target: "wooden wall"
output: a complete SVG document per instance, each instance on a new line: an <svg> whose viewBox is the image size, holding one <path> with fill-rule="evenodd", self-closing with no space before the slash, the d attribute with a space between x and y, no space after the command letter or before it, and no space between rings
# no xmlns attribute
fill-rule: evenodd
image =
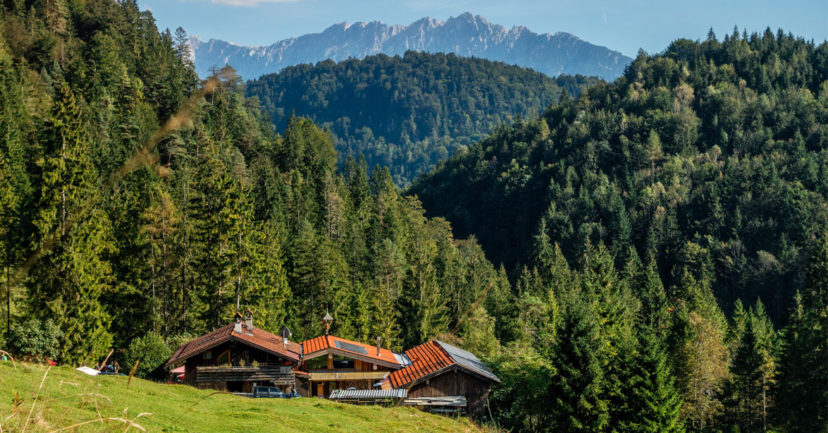
<svg viewBox="0 0 828 433"><path fill-rule="evenodd" d="M480 419L488 417L486 403L489 392L490 384L486 381L455 368L412 387L408 394L408 398L425 397L458 396L465 396L467 400L467 413L472 417Z"/></svg>

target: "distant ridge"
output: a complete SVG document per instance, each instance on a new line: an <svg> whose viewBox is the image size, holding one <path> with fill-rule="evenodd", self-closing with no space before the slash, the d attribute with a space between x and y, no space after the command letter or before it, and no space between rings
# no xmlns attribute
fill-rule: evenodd
<svg viewBox="0 0 828 433"><path fill-rule="evenodd" d="M268 46L255 47L241 46L225 41L212 39L206 42L197 37L190 38L190 43L197 71L200 76L207 76L211 68L231 64L244 79L250 79L278 71L288 66L307 63L313 64L323 60L341 61L350 58L363 58L373 54L401 55L410 50L434 53L453 53L460 56L484 58L530 68L553 77L563 74L597 76L610 80L620 76L631 59L619 52L584 41L571 34L562 32L537 34L522 26L509 28L488 22L485 18L467 12L443 22L433 18L424 18L409 25L388 25L378 21L336 24L321 32L283 40Z"/></svg>

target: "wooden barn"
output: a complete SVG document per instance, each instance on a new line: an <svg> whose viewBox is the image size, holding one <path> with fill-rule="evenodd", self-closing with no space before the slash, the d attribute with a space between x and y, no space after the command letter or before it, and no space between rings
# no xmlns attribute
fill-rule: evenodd
<svg viewBox="0 0 828 433"><path fill-rule="evenodd" d="M381 347L381 339L377 338L377 345L374 346L330 335L329 331L333 319L327 312L322 321L324 328L324 335L303 342L303 359L296 372L297 382L297 390L302 396L329 397L332 391L353 388L361 390L371 390L391 372L408 365L406 357Z"/></svg>
<svg viewBox="0 0 828 433"><path fill-rule="evenodd" d="M499 378L486 367L474 354L438 340L432 340L406 351L405 355L411 364L389 374L382 384L382 389L408 389L408 400L419 398L425 400L431 397L448 397L461 396L466 398L466 409L469 415L478 418L486 417L486 406L491 384L500 382Z"/></svg>
<svg viewBox="0 0 828 433"><path fill-rule="evenodd" d="M302 346L287 339L254 327L252 312L248 311L244 321L240 313L236 313L235 322L222 327L180 346L166 364L169 368L181 364L185 365L184 382L199 388L209 388L234 392L252 392L253 386L277 386L287 393L295 388L295 378L294 369L300 363L302 355Z"/></svg>

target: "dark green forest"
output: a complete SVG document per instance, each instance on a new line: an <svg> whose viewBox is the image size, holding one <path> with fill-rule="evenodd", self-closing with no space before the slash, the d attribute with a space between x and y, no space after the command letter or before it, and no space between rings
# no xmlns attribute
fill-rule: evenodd
<svg viewBox="0 0 828 433"><path fill-rule="evenodd" d="M388 167L370 168L364 158L339 158L332 135L308 118L293 116L277 127L230 67L199 79L189 61L184 30L159 32L150 13L140 11L134 0L5 0L0 8L0 233L3 263L0 347L24 359L41 360L46 356L68 365L95 364L114 347L116 360L142 360L140 375L152 377L176 344L229 322L237 309L253 309L257 326L274 332L287 324L297 342L322 333L320 318L330 310L335 335L371 343L379 336L395 351L437 337L479 354L502 379L490 400L493 428L519 432L827 432L828 428L828 236L826 225L828 49L780 32L676 42L661 55L640 54L623 77L552 105L539 117L504 126L420 179L412 189L419 197L401 193Z"/></svg>
<svg viewBox="0 0 828 433"><path fill-rule="evenodd" d="M804 41L784 32L747 35L736 30L721 41L711 32L706 42L678 40L657 56L641 53L615 83L595 85L578 98L560 101L540 117L500 128L490 137L421 177L409 192L418 196L430 214L447 218L460 236L475 235L492 261L505 264L514 286L518 315L539 314L520 319L535 331L553 325L539 341L534 331L533 355L506 355L501 374L515 381L504 388L501 413L517 413L507 423L523 431L613 431L634 428L624 418L645 413L668 422L678 404L687 430L734 431L767 431L776 412L779 428L789 431L826 431L828 427L828 354L828 303L825 261L828 213L828 45ZM635 431L678 431L663 425L634 427ZM511 399L527 386L536 391L525 401ZM561 421L556 411L544 412L548 406L578 415ZM650 403L631 407L626 400L632 394ZM526 361L538 369L537 375L524 375ZM677 391L685 403L676 403L671 390ZM577 398L559 396L575 389ZM549 380L541 385L532 381L540 376ZM632 364L617 361L629 356Z"/></svg>
<svg viewBox="0 0 828 433"><path fill-rule="evenodd" d="M395 183L404 187L439 162L484 138L498 126L522 117L536 117L564 92L577 95L584 88L601 80L596 78L563 76L554 79L532 70L483 59L459 57L453 54L432 54L409 51L403 57L380 55L340 62L326 61L311 65L294 66L249 82L247 86L247 94L258 98L278 129L284 128L292 115L308 116L321 126L330 129L341 158L364 156L370 168L376 165L388 167Z"/></svg>
<svg viewBox="0 0 828 433"><path fill-rule="evenodd" d="M708 279L721 305L731 314L736 300L751 304L761 298L776 324L784 323L795 292L803 288L807 245L828 229L828 68L828 47L769 32L744 36L736 32L720 42L713 38L702 43L679 39L658 56L640 55L616 83L595 85L580 98L567 100L550 108L540 117L503 127L486 140L434 170L409 190L420 198L430 214L446 217L461 236L475 234L494 263L502 263L515 275L531 256L533 237L541 232L560 245L570 264L575 263L588 245L605 244L618 260L631 247L642 257L653 257L666 286L678 285L683 265L692 265L695 273Z"/></svg>
<svg viewBox="0 0 828 433"><path fill-rule="evenodd" d="M427 219L418 201L401 195L385 167L372 170L350 158L339 172L332 138L306 118L292 118L279 135L252 100L244 99L242 82L231 68L224 68L205 85L213 90L198 94L200 83L187 59L184 32L158 33L150 13L139 11L134 1L17 2L3 10L4 35L2 49L3 141L2 158L3 235L10 308L14 320L31 316L54 322L62 333L57 357L64 363L93 362L111 347L124 348L136 337L153 331L168 340L204 333L231 320L236 309L253 308L260 327L274 331L287 324L297 341L319 335L319 321L327 309L337 318L333 330L343 337L372 342L378 335L393 349L412 346L428 337L452 330L461 338L472 331L459 320L485 289L496 296L508 296L509 285L504 272L493 267L474 240L456 240L444 219ZM175 112L177 127L166 132L155 147L145 146L162 124ZM472 319L485 324L493 320L482 307L472 312ZM56 19L60 27L46 25Z"/></svg>

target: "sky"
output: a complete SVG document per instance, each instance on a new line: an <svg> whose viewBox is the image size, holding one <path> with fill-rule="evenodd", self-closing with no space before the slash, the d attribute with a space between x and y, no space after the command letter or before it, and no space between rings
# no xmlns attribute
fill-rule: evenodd
<svg viewBox="0 0 828 433"><path fill-rule="evenodd" d="M443 20L468 12L481 16L493 23L507 26L522 25L537 33L564 31L571 33L589 42L616 50L632 57L641 49L649 53L661 52L676 38L704 39L711 26L720 38L733 31L734 25L749 32L762 31L769 26L775 31L779 28L818 43L828 40L828 0L596 0L287 0L138 0L140 7L151 11L160 29L183 27L189 35L199 35L203 40L218 39L251 46L269 45L282 39L320 32L331 25L342 22L381 21L387 24L408 24L426 16Z"/></svg>

